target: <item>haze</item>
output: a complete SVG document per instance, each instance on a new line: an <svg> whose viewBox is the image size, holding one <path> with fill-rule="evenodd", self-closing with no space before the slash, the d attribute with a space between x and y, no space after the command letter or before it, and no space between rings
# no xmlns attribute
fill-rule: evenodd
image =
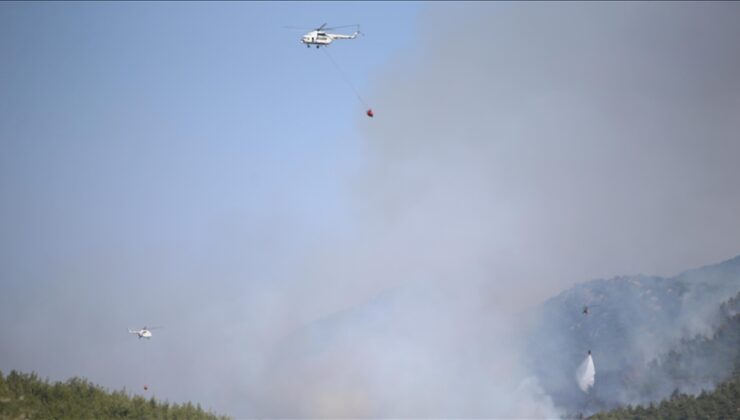
<svg viewBox="0 0 740 420"><path fill-rule="evenodd" d="M110 388L141 392L145 383L156 398L194 402L235 417L497 417L547 416L558 412L517 360L529 310L567 286L593 278L636 273L668 275L740 254L740 164L740 4L728 2L584 3L4 3L0 4L0 326L0 370L20 369L56 380L78 375ZM372 120L321 51L305 49L284 26L316 26L361 23L365 37L331 46L331 52L376 113ZM310 334L334 318L343 328L335 341ZM163 325L146 343L126 333L128 327ZM363 314L373 307L390 318L378 324Z"/></svg>

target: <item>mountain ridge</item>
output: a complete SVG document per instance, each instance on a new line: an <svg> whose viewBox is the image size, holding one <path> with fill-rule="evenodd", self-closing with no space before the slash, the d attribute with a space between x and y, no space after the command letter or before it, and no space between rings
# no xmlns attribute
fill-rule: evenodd
<svg viewBox="0 0 740 420"><path fill-rule="evenodd" d="M660 360L685 340L710 339L723 322L720 306L740 292L740 255L722 262L684 271L672 277L646 276L619 276L608 279L597 279L578 284L545 301L539 310L538 323L531 336L528 357L529 366L536 374L546 392L551 395L556 405L564 407L569 411L593 412L633 404L645 404L665 398L672 390L693 394L716 385L717 381L691 387L689 381L680 381L663 375L657 382L664 381L658 393L635 395L635 385L646 379L650 364ZM571 372L588 349L593 351L597 374L595 387L586 395L576 388ZM731 362L725 361L726 366L713 366L719 370L732 370ZM582 309L589 306L588 314L584 314Z"/></svg>

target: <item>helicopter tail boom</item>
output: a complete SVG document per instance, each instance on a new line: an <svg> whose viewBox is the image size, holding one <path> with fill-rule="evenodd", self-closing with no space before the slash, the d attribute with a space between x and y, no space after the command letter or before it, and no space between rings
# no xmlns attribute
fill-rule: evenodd
<svg viewBox="0 0 740 420"><path fill-rule="evenodd" d="M354 33L350 35L340 34L328 34L330 35L332 39L355 39L362 32L356 31Z"/></svg>

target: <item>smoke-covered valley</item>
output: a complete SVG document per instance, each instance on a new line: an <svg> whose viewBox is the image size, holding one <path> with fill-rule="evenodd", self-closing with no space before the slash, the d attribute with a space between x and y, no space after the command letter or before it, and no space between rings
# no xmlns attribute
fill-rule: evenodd
<svg viewBox="0 0 740 420"><path fill-rule="evenodd" d="M300 329L286 339L264 373L265 395L282 395L281 403L263 408L272 415L382 417L522 418L585 415L617 407L660 401L675 392L694 394L710 390L731 376L740 356L737 326L727 324L738 320L740 289L740 257L722 263L690 271L671 278L629 276L581 283L548 300L530 314L520 311L515 319L500 311L493 295L479 294L483 288L443 288L439 284L409 285L385 292L365 304L328 316ZM588 350L596 366L595 385L585 392L578 388L577 370ZM720 333L729 326L736 329L729 335ZM583 313L584 304L589 306L588 314Z"/></svg>

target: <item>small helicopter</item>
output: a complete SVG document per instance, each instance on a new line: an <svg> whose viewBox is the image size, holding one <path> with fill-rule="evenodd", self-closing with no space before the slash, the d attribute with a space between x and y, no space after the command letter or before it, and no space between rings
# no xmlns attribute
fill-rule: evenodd
<svg viewBox="0 0 740 420"><path fill-rule="evenodd" d="M300 42L304 44L309 48L314 44L317 49L321 46L327 46L337 39L354 39L361 33L359 30L359 25L349 25L327 28L325 22L323 25L307 33L301 38ZM342 34L336 34L325 32L327 31L336 29L345 28L348 27L355 27L357 28L354 33L350 35Z"/></svg>
<svg viewBox="0 0 740 420"><path fill-rule="evenodd" d="M150 330L159 328L163 328L161 327L155 327L147 328L145 325L143 328L139 330L134 330L130 329L127 331L131 334L137 334L139 339L144 338L148 339L152 338L153 335Z"/></svg>
<svg viewBox="0 0 740 420"><path fill-rule="evenodd" d="M587 316L591 314L594 307L598 307L602 305L598 304L595 304L597 305L591 304L593 305L584 305L583 310L582 308L582 313Z"/></svg>

